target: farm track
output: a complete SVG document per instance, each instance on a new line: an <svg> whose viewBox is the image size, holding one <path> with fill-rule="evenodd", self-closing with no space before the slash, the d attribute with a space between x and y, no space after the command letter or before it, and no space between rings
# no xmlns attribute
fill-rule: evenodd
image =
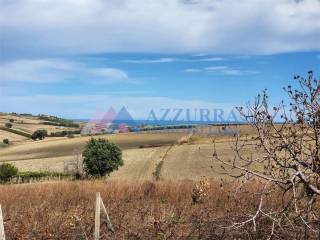
<svg viewBox="0 0 320 240"><path fill-rule="evenodd" d="M173 143L166 151L161 158L161 159L157 164L155 169L153 173L152 173L154 180L157 180L155 181L161 180L161 172L163 164L169 152L174 146Z"/></svg>
<svg viewBox="0 0 320 240"><path fill-rule="evenodd" d="M165 160L169 152L174 146L175 145L171 145L166 151L159 162L157 164L154 172L153 173L154 180L159 181L157 180L161 180L161 171Z"/></svg>

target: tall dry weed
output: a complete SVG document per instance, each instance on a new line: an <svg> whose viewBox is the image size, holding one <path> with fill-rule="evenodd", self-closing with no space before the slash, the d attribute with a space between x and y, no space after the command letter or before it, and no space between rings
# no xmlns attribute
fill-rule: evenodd
<svg viewBox="0 0 320 240"><path fill-rule="evenodd" d="M270 233L272 225L262 219L258 219L259 230L255 233L251 226L247 224L244 228L228 229L232 222L244 220L243 216L249 216L253 214L259 201L259 197L254 194L259 183L249 185L238 195L234 197L238 184L234 183L225 183L222 189L218 182L203 183L201 186L206 188L206 200L201 204L193 204L192 195L194 191L195 183L191 181L145 182L133 182L97 181L87 181L27 184L4 186L0 186L0 202L2 206L5 220L6 239L93 239L95 193L99 191L108 211L115 230L114 234L108 231L104 223L101 228L102 239L235 239L262 239ZM281 238L287 238L298 239L300 230L297 228L277 235ZM277 195L271 195L267 202L269 208L276 208L282 199Z"/></svg>

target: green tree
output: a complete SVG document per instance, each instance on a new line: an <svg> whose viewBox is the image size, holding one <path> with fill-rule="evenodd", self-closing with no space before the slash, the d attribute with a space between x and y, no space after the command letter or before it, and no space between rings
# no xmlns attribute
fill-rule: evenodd
<svg viewBox="0 0 320 240"><path fill-rule="evenodd" d="M4 164L0 164L0 181L6 182L10 180L13 177L17 175L18 171L18 170L14 165L6 163L2 163Z"/></svg>
<svg viewBox="0 0 320 240"><path fill-rule="evenodd" d="M115 170L118 170L119 167L123 165L122 152L120 148L116 144L112 143L107 140L101 138L97 139L91 138L87 143L84 150L82 154L84 159L83 160L86 173L91 176L103 176L108 175Z"/></svg>
<svg viewBox="0 0 320 240"><path fill-rule="evenodd" d="M31 138L34 140L38 140L36 139L42 140L46 137L48 136L47 130L37 130L32 134Z"/></svg>
<svg viewBox="0 0 320 240"><path fill-rule="evenodd" d="M10 143L9 139L5 138L7 139L3 139L3 143L7 145L11 144Z"/></svg>

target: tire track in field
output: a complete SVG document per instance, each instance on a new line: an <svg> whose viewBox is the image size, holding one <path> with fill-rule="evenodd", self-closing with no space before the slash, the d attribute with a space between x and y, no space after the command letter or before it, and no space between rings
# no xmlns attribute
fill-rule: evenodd
<svg viewBox="0 0 320 240"><path fill-rule="evenodd" d="M153 173L153 177L155 181L157 181L161 180L161 171L165 160L169 152L174 146L174 144L170 145L164 154L159 162L156 166L155 171Z"/></svg>

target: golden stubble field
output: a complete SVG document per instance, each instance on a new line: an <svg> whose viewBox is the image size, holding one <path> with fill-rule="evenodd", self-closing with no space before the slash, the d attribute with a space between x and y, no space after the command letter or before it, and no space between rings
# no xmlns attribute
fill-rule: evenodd
<svg viewBox="0 0 320 240"><path fill-rule="evenodd" d="M225 178L220 173L221 171L220 164L212 160L213 146L210 139L200 138L199 142L186 143L182 145L177 144L178 140L185 135L181 133L150 133L138 134L130 133L128 134L123 134L100 136L118 144L123 151L124 166L117 171L111 174L111 179L122 180L150 180L155 179L155 172L158 167L158 179L165 180L177 180L190 179L197 180L204 176L211 178ZM9 162L15 165L22 171L54 171L61 172L66 170L81 154L83 147L90 137L78 137L71 139L66 138L58 139L49 139L44 141L28 142L1 149L0 150L0 162ZM229 139L222 139L215 144L223 156L231 159L233 155L230 149L230 143Z"/></svg>
<svg viewBox="0 0 320 240"><path fill-rule="evenodd" d="M34 116L26 116L7 114L0 114L0 126L5 126L6 123L11 123L12 125L12 129L20 131L26 133L31 134L35 131L40 129L44 129L47 130L48 134L52 133L53 132L57 132L66 130L69 131L77 130L76 128L59 126L49 125L43 124L44 120L40 120L38 117ZM25 137L2 130L0 130L0 142L4 141L2 140L6 138L7 138L13 143L20 143L29 140Z"/></svg>
<svg viewBox="0 0 320 240"><path fill-rule="evenodd" d="M223 179L228 178L220 173L223 173L219 163L213 160L213 145L212 140L216 139L216 147L225 159L233 159L233 154L230 147L232 137L221 134L224 128L221 126L210 127L215 131L211 136L201 136L198 134L191 135L188 131L154 132L128 133L96 136L107 139L119 145L123 152L124 166L117 171L111 174L110 178L116 180L182 180L187 179L198 180L203 176L213 179ZM9 138L13 143L8 147L0 148L0 162L9 162L18 167L20 171L48 171L63 172L72 170L74 164L79 158L86 143L91 137L89 136L76 136L72 138L63 137L59 138L47 138L41 141L34 141L12 133L4 131L0 131L0 138ZM40 129L40 123L37 119L31 118L15 118L15 124L23 122L24 127L33 125ZM242 136L246 134L251 135L253 132L251 127L244 125L236 128ZM0 121L8 120L9 116L1 117ZM207 127L202 127L200 131L208 131ZM188 141L180 144L185 137Z"/></svg>

